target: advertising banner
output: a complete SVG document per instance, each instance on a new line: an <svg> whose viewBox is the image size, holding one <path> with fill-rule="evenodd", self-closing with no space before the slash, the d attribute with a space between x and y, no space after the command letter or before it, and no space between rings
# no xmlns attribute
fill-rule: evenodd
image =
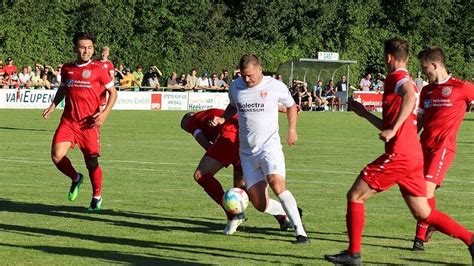
<svg viewBox="0 0 474 266"><path fill-rule="evenodd" d="M119 91L117 100L113 108L115 110L150 110L151 102L150 92L144 92L124 91Z"/></svg>
<svg viewBox="0 0 474 266"><path fill-rule="evenodd" d="M162 92L161 95L161 110L187 110L188 98L188 93L186 92ZM155 96L156 99L159 96ZM152 110L153 108L153 102L152 104ZM153 99L153 94L152 97Z"/></svg>
<svg viewBox="0 0 474 266"><path fill-rule="evenodd" d="M21 109L44 109L50 106L56 94L56 90L44 90L8 89L0 89L0 108Z"/></svg>
<svg viewBox="0 0 474 266"><path fill-rule="evenodd" d="M362 91L354 91L353 94L353 99L361 103L369 110L374 110L381 111L383 94L382 92Z"/></svg>
<svg viewBox="0 0 474 266"><path fill-rule="evenodd" d="M192 111L207 110L205 109L216 108L225 109L229 102L228 95L227 93L211 93L199 92L195 93L191 92L190 94L189 92L188 110Z"/></svg>

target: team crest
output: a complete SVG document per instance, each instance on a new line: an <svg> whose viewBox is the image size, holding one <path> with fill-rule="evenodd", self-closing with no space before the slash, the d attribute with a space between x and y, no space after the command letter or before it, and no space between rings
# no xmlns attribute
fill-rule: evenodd
<svg viewBox="0 0 474 266"><path fill-rule="evenodd" d="M91 75L91 71L89 70L84 70L82 73L82 77L85 78L89 78Z"/></svg>
<svg viewBox="0 0 474 266"><path fill-rule="evenodd" d="M261 91L260 94L261 97L264 98L268 95L268 92L266 91Z"/></svg>
<svg viewBox="0 0 474 266"><path fill-rule="evenodd" d="M443 87L442 92L442 96L446 97L450 96L452 91L452 87Z"/></svg>
<svg viewBox="0 0 474 266"><path fill-rule="evenodd" d="M103 69L108 69L108 65L107 64L103 64Z"/></svg>

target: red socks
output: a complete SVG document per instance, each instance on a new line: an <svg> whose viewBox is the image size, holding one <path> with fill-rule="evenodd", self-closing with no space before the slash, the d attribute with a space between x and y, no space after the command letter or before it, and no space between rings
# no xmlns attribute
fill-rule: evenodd
<svg viewBox="0 0 474 266"><path fill-rule="evenodd" d="M101 196L102 180L102 171L100 166L97 166L95 169L91 170L89 170L89 174L93 190L93 197L99 198Z"/></svg>
<svg viewBox="0 0 474 266"><path fill-rule="evenodd" d="M429 224L419 221L417 222L416 234L416 238L422 240L422 241L426 241L425 237L428 229ZM430 207L432 210L435 209L436 205L436 201L435 197L428 199L428 203Z"/></svg>
<svg viewBox="0 0 474 266"><path fill-rule="evenodd" d="M223 208L222 202L223 194L224 196L224 191L222 186L217 179L215 179L213 175L209 174L204 174L196 181L214 201ZM226 212L227 218L230 219L232 218L232 215Z"/></svg>
<svg viewBox="0 0 474 266"><path fill-rule="evenodd" d="M473 234L449 216L444 213L439 211L433 208L430 214L424 222L435 227L436 229L445 234L461 240L468 246L472 243L472 238Z"/></svg>
<svg viewBox="0 0 474 266"><path fill-rule="evenodd" d="M64 156L62 160L55 164L58 170L60 170L62 173L71 178L72 182L73 180L74 182L77 177L77 173L73 166L72 167L71 161L67 158L69 157Z"/></svg>
<svg viewBox="0 0 474 266"><path fill-rule="evenodd" d="M349 245L348 252L351 254L360 253L361 247L362 236L365 220L365 207L364 203L348 202L347 206L346 221L347 228L349 237Z"/></svg>

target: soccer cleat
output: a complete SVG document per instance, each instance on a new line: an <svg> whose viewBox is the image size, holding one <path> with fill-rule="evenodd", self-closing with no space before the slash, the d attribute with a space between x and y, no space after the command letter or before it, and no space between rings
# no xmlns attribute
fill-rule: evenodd
<svg viewBox="0 0 474 266"><path fill-rule="evenodd" d="M96 198L92 198L90 205L90 208L89 206L88 211L99 211L101 208L102 200L103 202L102 198L98 199Z"/></svg>
<svg viewBox="0 0 474 266"><path fill-rule="evenodd" d="M79 180L75 182L72 182L68 193L68 199L69 201L73 201L77 198L79 191L79 189L83 181L83 175L80 173L78 173L79 177Z"/></svg>
<svg viewBox="0 0 474 266"><path fill-rule="evenodd" d="M310 242L309 238L307 236L299 235L295 238L297 239L293 242L291 243L296 244L309 244Z"/></svg>
<svg viewBox="0 0 474 266"><path fill-rule="evenodd" d="M421 239L415 238L413 245L413 246L412 250L415 251L423 251L425 250L423 241Z"/></svg>
<svg viewBox="0 0 474 266"><path fill-rule="evenodd" d="M430 225L429 227L428 225L428 230L426 231L425 238L424 242L428 242L432 236L433 234L436 230L436 228L435 227Z"/></svg>
<svg viewBox="0 0 474 266"><path fill-rule="evenodd" d="M326 255L325 254L324 259L331 262L335 264L350 265L361 265L361 257L360 253L356 253L352 254L348 253L348 251L344 251L339 254L333 255Z"/></svg>
<svg viewBox="0 0 474 266"><path fill-rule="evenodd" d="M236 232L237 229L240 224L245 220L245 216L244 213L240 213L240 214L235 215L232 219L228 220L227 224L223 232L226 235L231 235Z"/></svg>

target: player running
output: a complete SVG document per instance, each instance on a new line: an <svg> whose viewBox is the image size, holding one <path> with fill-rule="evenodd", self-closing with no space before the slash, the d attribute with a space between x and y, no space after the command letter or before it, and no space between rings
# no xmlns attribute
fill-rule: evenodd
<svg viewBox="0 0 474 266"><path fill-rule="evenodd" d="M423 175L423 156L421 146L417 134L416 116L418 92L406 69L409 51L409 46L406 41L397 37L384 41L384 59L389 74L384 81L383 108L382 119L367 111L362 104L354 101L350 102L351 109L360 116L365 118L380 130L380 139L385 142L385 153L364 168L347 194L347 208L346 221L349 240L349 246L347 250L335 255L324 255L325 259L336 264L359 265L361 261L361 246L362 236L365 220L365 201L375 194L387 190L397 183L403 196L414 217L418 220L434 226L440 231L461 240L468 246L474 263L474 255L473 234L447 215L435 209L431 209L426 198L426 187Z"/></svg>
<svg viewBox="0 0 474 266"><path fill-rule="evenodd" d="M194 179L218 205L222 207L226 214L228 222L223 234L229 235L233 234L245 219L244 213L236 215L230 213L225 210L222 204L222 200L224 193L223 187L218 180L214 177L216 173L224 167L228 167L231 163L233 166L233 171L234 187L244 188L245 184L242 177L242 170L239 155L238 123L236 114L228 121L224 124L216 127L210 125L210 121L216 116L222 116L225 110L219 109L208 109L208 110L197 112L190 112L184 115L181 121L181 128L192 135L196 140L206 151L194 173ZM280 224L280 227L283 231L292 226L285 214L284 210L280 206L280 212L276 214L272 213ZM281 205L276 200L270 199L276 205Z"/></svg>
<svg viewBox="0 0 474 266"><path fill-rule="evenodd" d="M75 62L64 65L61 71L61 84L51 105L43 111L43 118L48 119L59 103L65 98L65 105L61 120L53 138L51 153L52 160L58 169L73 180L68 195L68 200L73 201L77 198L80 186L83 182L83 175L75 170L67 156L68 150L77 144L82 151L92 184L93 192L89 210L96 211L101 209L102 199L101 195L102 181L102 171L98 161L100 154L100 127L104 122L111 111L117 97L117 93L109 73L98 64L91 61L94 51L95 37L86 33L77 33L73 39L74 48L77 58ZM101 96L105 89L109 95L105 108L100 112Z"/></svg>
<svg viewBox="0 0 474 266"><path fill-rule="evenodd" d="M438 47L433 47L422 50L418 55L423 73L429 78L430 84L424 87L421 92L418 117L418 125L419 129L423 128L421 135L421 141L424 158L424 174L426 182L428 203L433 210L436 207L435 190L441 186L445 174L451 165L455 157L456 147L456 139L459 128L469 103L474 100L474 87L471 83L457 79L448 75L445 65L445 55L443 50ZM424 250L424 242L428 241L432 233L434 228L423 222L419 221L417 224L416 234L412 249L419 252Z"/></svg>
<svg viewBox="0 0 474 266"><path fill-rule="evenodd" d="M230 119L234 114L238 113L240 148L240 156L246 185L249 198L257 210L271 214L281 213L281 205L294 227L296 232L296 243L309 243L308 237L301 220L296 201L291 192L286 189L285 178L285 161L280 141L278 119L279 101L287 108L288 130L287 142L289 146L294 145L297 140L296 124L297 118L297 107L286 86L281 82L267 76L263 76L261 63L258 57L252 54L245 54L240 61L241 77L233 82L229 91L230 103L225 111L223 117L214 117L213 125L223 124ZM277 201L269 201L268 189L269 185L281 201L280 205L273 204Z"/></svg>

